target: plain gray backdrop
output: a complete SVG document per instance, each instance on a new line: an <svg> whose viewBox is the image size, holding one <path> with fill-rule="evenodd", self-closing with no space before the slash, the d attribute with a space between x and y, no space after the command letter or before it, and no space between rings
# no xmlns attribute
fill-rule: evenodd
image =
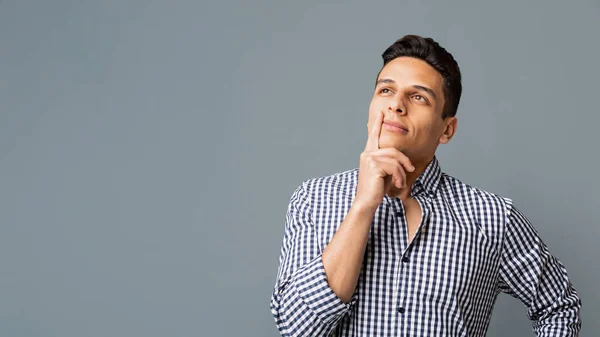
<svg viewBox="0 0 600 337"><path fill-rule="evenodd" d="M304 180L356 167L366 139L367 111L383 51L401 35L416 34L432 37L453 53L462 69L464 90L458 113L458 135L437 152L443 170L470 184L510 198L528 215L553 253L563 261L583 301L583 336L592 337L600 330L598 221L600 214L598 166L600 13L598 1L361 1L214 1L32 1L0 0L0 336L102 337L107 336L278 336L269 308L269 299L275 280L287 204L294 189ZM493 313L489 336L534 336L523 304L502 294Z"/></svg>

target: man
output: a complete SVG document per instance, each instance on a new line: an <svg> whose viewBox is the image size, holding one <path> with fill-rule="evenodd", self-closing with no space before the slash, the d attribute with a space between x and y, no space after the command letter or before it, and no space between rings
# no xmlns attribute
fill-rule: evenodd
<svg viewBox="0 0 600 337"><path fill-rule="evenodd" d="M367 144L361 155L359 168L305 181L294 192L289 203L279 268L270 307L280 333L285 336L400 336L485 336L497 295L502 291L520 299L528 308L528 315L538 336L577 336L581 326L580 311L581 301L567 276L564 266L552 255L528 220L513 204L511 200L468 185L442 172L435 154L438 144L447 144L456 132L457 122L456 114L462 90L460 70L452 55L432 39L409 35L395 42L383 53L384 64L378 76L369 111Z"/></svg>

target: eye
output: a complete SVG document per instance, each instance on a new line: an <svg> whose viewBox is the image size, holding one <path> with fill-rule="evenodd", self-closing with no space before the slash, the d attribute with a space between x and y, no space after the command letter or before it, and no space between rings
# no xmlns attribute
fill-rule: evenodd
<svg viewBox="0 0 600 337"><path fill-rule="evenodd" d="M421 102L426 103L427 103L427 99L424 96L420 95L416 94L418 95L413 95L413 99L414 98Z"/></svg>
<svg viewBox="0 0 600 337"><path fill-rule="evenodd" d="M388 88L383 88L379 90L379 93L382 94L386 94L391 93L391 90Z"/></svg>

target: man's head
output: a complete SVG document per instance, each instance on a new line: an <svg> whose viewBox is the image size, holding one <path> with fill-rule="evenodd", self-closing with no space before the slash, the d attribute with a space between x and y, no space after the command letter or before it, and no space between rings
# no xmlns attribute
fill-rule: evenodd
<svg viewBox="0 0 600 337"><path fill-rule="evenodd" d="M448 142L455 132L457 123L456 114L462 90L460 69L451 54L432 39L413 35L407 35L396 41L382 55L384 64L378 75L374 94L369 109L369 131L378 112L384 112L384 121L379 140L380 148L395 147L411 158L424 160L433 156L439 144Z"/></svg>

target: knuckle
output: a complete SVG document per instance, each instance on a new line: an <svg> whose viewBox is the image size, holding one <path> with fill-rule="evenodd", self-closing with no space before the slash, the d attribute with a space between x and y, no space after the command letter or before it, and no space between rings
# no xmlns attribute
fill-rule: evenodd
<svg viewBox="0 0 600 337"><path fill-rule="evenodd" d="M361 162L366 164L369 167L373 167L376 163L376 161L373 156L368 153L364 152L363 152L360 157Z"/></svg>

